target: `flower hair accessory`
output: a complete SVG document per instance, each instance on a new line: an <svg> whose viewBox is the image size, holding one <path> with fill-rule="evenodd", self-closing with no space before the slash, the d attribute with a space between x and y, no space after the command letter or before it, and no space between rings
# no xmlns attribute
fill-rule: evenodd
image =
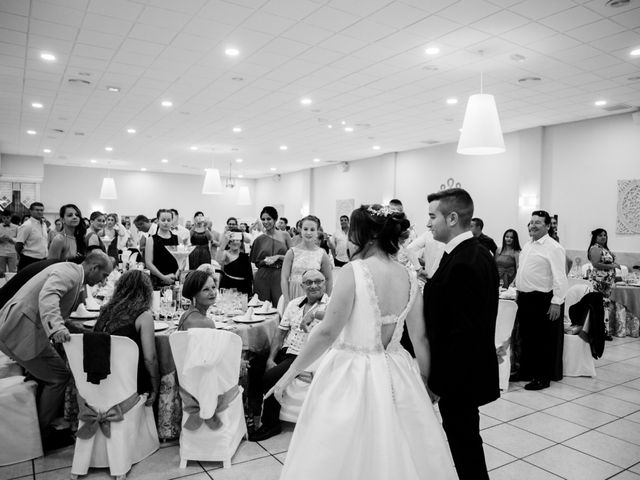
<svg viewBox="0 0 640 480"><path fill-rule="evenodd" d="M382 217L388 217L392 215L395 211L387 206L383 206L378 209L375 209L370 206L366 210L371 214L375 216Z"/></svg>

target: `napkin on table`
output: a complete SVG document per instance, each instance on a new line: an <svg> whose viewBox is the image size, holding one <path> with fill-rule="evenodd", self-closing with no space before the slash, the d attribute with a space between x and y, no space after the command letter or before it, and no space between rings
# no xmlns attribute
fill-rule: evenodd
<svg viewBox="0 0 640 480"><path fill-rule="evenodd" d="M85 304L88 309L96 310L99 309L99 306L95 299L89 290L87 285L87 294L85 300Z"/></svg>
<svg viewBox="0 0 640 480"><path fill-rule="evenodd" d="M258 295L259 294L254 294L253 296L248 303L252 305L256 305L260 303L260 301Z"/></svg>
<svg viewBox="0 0 640 480"><path fill-rule="evenodd" d="M85 305L81 303L82 304L79 304L75 312L75 315L79 317L89 317L93 315L86 309Z"/></svg>
<svg viewBox="0 0 640 480"><path fill-rule="evenodd" d="M265 301L260 309L260 312L263 313L267 313L271 311L272 309L272 305L270 301Z"/></svg>

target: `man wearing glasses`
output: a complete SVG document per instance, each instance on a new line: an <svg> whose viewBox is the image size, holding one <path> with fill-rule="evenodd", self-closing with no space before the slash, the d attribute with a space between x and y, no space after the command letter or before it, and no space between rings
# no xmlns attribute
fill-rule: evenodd
<svg viewBox="0 0 640 480"><path fill-rule="evenodd" d="M562 309L568 286L565 268L565 252L563 247L548 235L552 217L545 210L533 211L528 227L531 240L526 243L521 251L515 282L517 291L518 319L522 341L522 350L518 380L532 380L523 387L528 390L541 390L549 387L551 380L559 380L563 375L557 373L556 360L559 354L558 349L562 347L563 331Z"/></svg>
<svg viewBox="0 0 640 480"><path fill-rule="evenodd" d="M291 300L285 310L277 333L272 342L269 356L266 362L266 371L262 379L262 392L267 393L287 371L308 339L309 332L323 317L329 298L326 294L326 283L323 274L317 270L307 270L302 277L302 285L305 295ZM280 433L281 427L279 419L280 405L273 394L264 401L261 420L263 425L248 437L252 441L262 441Z"/></svg>

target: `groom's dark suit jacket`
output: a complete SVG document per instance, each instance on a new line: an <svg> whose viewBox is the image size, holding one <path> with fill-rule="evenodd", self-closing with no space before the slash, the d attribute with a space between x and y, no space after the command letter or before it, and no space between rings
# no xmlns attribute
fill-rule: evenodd
<svg viewBox="0 0 640 480"><path fill-rule="evenodd" d="M488 403L499 397L498 367L494 337L498 304L499 280L494 258L474 237L462 242L448 255L443 258L438 269L424 288L424 308L426 328L431 350L431 370L428 383L431 390L441 397L456 396L459 400L466 399L478 406Z"/></svg>

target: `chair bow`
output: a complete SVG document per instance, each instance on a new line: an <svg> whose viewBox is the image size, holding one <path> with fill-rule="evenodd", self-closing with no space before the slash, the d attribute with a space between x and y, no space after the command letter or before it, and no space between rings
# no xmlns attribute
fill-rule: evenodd
<svg viewBox="0 0 640 480"><path fill-rule="evenodd" d="M183 404L183 411L188 414L188 418L183 427L192 431L199 429L204 422L211 430L217 430L223 425L218 415L229 407L230 403L235 399L240 392L239 386L235 385L222 394L218 395L218 401L216 409L211 418L204 419L199 416L200 408L199 401L189 393L182 387L179 388Z"/></svg>
<svg viewBox="0 0 640 480"><path fill-rule="evenodd" d="M139 399L138 393L134 393L128 398L104 412L98 411L87 403L85 399L78 395L78 400L79 412L78 419L82 421L83 425L77 430L77 437L84 439L88 439L94 436L99 427L105 437L110 438L111 431L110 426L111 422L119 422L124 420L124 415L136 405Z"/></svg>

